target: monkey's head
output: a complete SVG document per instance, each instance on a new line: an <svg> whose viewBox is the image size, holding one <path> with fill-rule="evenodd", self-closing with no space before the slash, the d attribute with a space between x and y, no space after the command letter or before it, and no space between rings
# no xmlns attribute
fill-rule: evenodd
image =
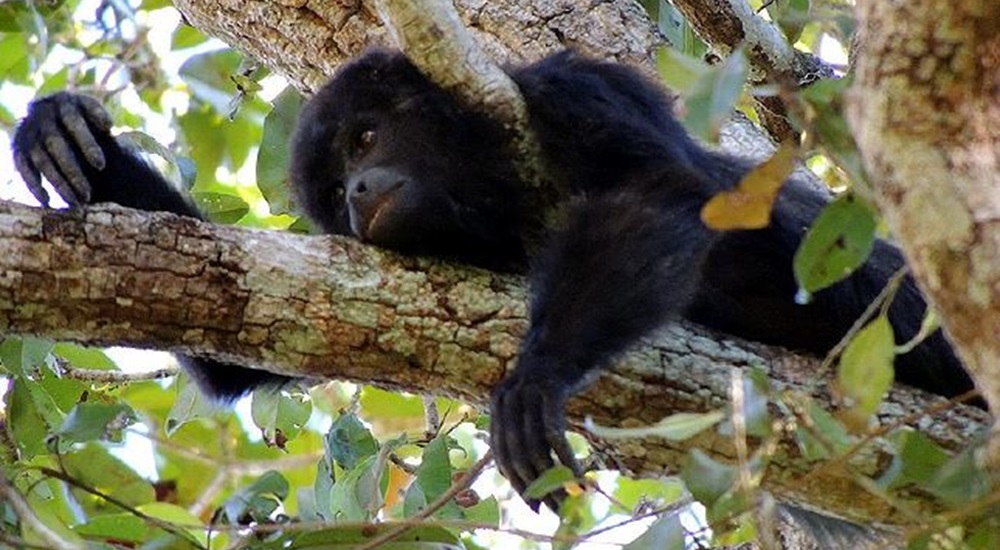
<svg viewBox="0 0 1000 550"><path fill-rule="evenodd" d="M292 148L291 178L298 206L326 233L350 234L370 243L408 253L455 257L476 263L492 263L501 256L506 260L521 249L516 235L520 206L518 186L502 128L484 116L464 110L450 95L423 76L401 53L375 49L341 68L335 77L313 97L301 113Z"/></svg>

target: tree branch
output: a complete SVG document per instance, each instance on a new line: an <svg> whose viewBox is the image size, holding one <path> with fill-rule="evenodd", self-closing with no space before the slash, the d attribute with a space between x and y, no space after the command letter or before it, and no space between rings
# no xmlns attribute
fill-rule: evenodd
<svg viewBox="0 0 1000 550"><path fill-rule="evenodd" d="M32 335L93 345L127 345L203 355L293 375L345 379L423 394L443 394L483 405L492 387L512 364L527 320L525 280L427 259L406 258L341 237L310 237L213 225L186 218L106 206L80 211L56 211L0 202L0 322L0 332L11 335ZM649 425L677 411L705 412L727 404L733 368L762 367L778 391L811 392L818 361L774 348L734 341L684 323L664 329L569 405L570 420L578 427L586 414L602 425ZM850 472L874 477L891 458L877 440L844 460L848 467L813 470L790 440L779 442L764 486L783 498L811 504L852 519L892 523L906 518L877 497L856 489ZM939 398L898 389L879 417L881 425L899 423L916 427L949 450L962 449L986 420L982 411L959 406L928 418L921 413ZM724 461L735 458L732 441L711 430L683 443L652 439L616 445L612 452L617 463L640 474L675 472L690 449L697 447ZM934 511L920 495L898 496L917 510ZM824 406L833 407L824 392L818 392Z"/></svg>

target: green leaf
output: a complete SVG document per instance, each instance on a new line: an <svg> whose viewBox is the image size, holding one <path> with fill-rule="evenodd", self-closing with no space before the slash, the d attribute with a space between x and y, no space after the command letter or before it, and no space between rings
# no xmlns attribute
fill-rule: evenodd
<svg viewBox="0 0 1000 550"><path fill-rule="evenodd" d="M137 507L141 512L151 517L159 519L171 524L181 526L192 526L183 530L188 540L195 542L202 548L207 548L207 537L204 529L200 527L203 523L199 518L184 508L177 505L164 502L153 502ZM165 548L172 548L177 547L172 545Z"/></svg>
<svg viewBox="0 0 1000 550"><path fill-rule="evenodd" d="M893 364L895 343L892 328L886 316L879 316L857 333L848 345L841 358L837 380L839 389L848 401L850 418L864 427L867 420L878 408L892 384L894 375Z"/></svg>
<svg viewBox="0 0 1000 550"><path fill-rule="evenodd" d="M377 460L377 456L368 456L339 478L333 488L330 498L330 509L334 520L347 521L369 521L375 517L384 502L380 487L381 476L386 462Z"/></svg>
<svg viewBox="0 0 1000 550"><path fill-rule="evenodd" d="M675 502L685 494L683 484L676 478L633 479L622 475L618 480L616 489L613 494L614 500L622 505L627 510L631 511L636 510L640 503L654 503L659 506Z"/></svg>
<svg viewBox="0 0 1000 550"><path fill-rule="evenodd" d="M420 465L417 470L414 485L418 488L423 498L423 502L407 498L404 508L408 518L421 509L427 504L437 499L451 488L453 470L450 463L447 436L439 436L430 441L424 449ZM434 513L433 517L444 519L461 519L462 514L456 503L452 501Z"/></svg>
<svg viewBox="0 0 1000 550"><path fill-rule="evenodd" d="M335 460L338 466L345 470L352 470L363 460L377 453L379 448L378 442L356 415L349 413L343 413L332 424L326 436L325 441L327 455Z"/></svg>
<svg viewBox="0 0 1000 550"><path fill-rule="evenodd" d="M846 172L854 183L868 189L868 183L862 160L852 133L844 115L844 95L852 84L853 79L849 76L841 79L827 79L816 82L800 91L800 96L815 112L812 126L821 148L838 166Z"/></svg>
<svg viewBox="0 0 1000 550"><path fill-rule="evenodd" d="M712 505L734 485L737 473L735 467L717 462L698 449L693 449L688 455L681 472L681 477L692 496L708 508Z"/></svg>
<svg viewBox="0 0 1000 550"><path fill-rule="evenodd" d="M872 209L850 193L839 197L827 205L810 227L794 257L794 273L802 294L797 298L801 303L811 293L829 286L845 278L866 261L872 249L875 237L876 222Z"/></svg>
<svg viewBox="0 0 1000 550"><path fill-rule="evenodd" d="M404 418L423 418L424 408L423 401L419 396L402 394L379 389L371 386L365 386L362 391L360 399L360 412L367 418L399 419Z"/></svg>
<svg viewBox="0 0 1000 550"><path fill-rule="evenodd" d="M12 387L4 396L7 413L7 420L13 436L14 442L21 454L19 459L26 460L40 454L45 454L47 450L45 443L51 430L62 423L62 414L52 398L39 384L22 377L16 377Z"/></svg>
<svg viewBox="0 0 1000 550"><path fill-rule="evenodd" d="M480 525L490 525L499 528L501 516L499 504L494 496L489 496L472 506L461 509L465 520Z"/></svg>
<svg viewBox="0 0 1000 550"><path fill-rule="evenodd" d="M155 501L155 492L150 483L119 459L110 454L107 449L91 442L83 446L76 451L63 456L61 463L67 474L91 487L95 487L130 506L136 506ZM92 501L88 501L96 507L102 506Z"/></svg>
<svg viewBox="0 0 1000 550"><path fill-rule="evenodd" d="M325 456L318 461L316 476L312 489L312 503L314 513L322 519L326 520L333 519L331 514L333 489L337 481L336 476L335 469L331 460L328 456Z"/></svg>
<svg viewBox="0 0 1000 550"><path fill-rule="evenodd" d="M279 442L276 436L280 431L283 440L290 440L296 438L310 417L312 411L311 402L301 394L291 394L287 392L262 390L253 393L251 407L251 413L253 421L263 432L265 439L284 448L283 443Z"/></svg>
<svg viewBox="0 0 1000 550"><path fill-rule="evenodd" d="M121 440L120 431L137 421L137 416L130 406L122 403L103 403L96 400L80 403L73 407L59 428L52 434L59 438L61 444L76 443L111 438L115 440Z"/></svg>
<svg viewBox="0 0 1000 550"><path fill-rule="evenodd" d="M223 517L230 524L238 525L250 522L266 522L288 496L289 490L289 483L279 472L269 471L260 476L250 485L241 489L228 498L222 506Z"/></svg>
<svg viewBox="0 0 1000 550"><path fill-rule="evenodd" d="M84 523L73 527L75 532L90 539L107 540L114 540L118 545L125 542L142 543L148 535L148 529L144 520L131 513L117 513L97 516Z"/></svg>
<svg viewBox="0 0 1000 550"><path fill-rule="evenodd" d="M671 47L665 47L658 50L656 56L657 70L663 82L670 88L680 94L685 96L692 93L700 80L708 75L711 68L699 59L684 54Z"/></svg>
<svg viewBox="0 0 1000 550"><path fill-rule="evenodd" d="M191 26L182 24L176 28L172 36L170 50L177 50L194 47L202 44L207 41L207 37L198 30Z"/></svg>
<svg viewBox="0 0 1000 550"><path fill-rule="evenodd" d="M767 437L771 435L772 427L772 420L768 406L770 401L769 397L771 392L770 383L766 373L758 368L753 368L745 375L743 387L744 391L743 401L744 405L743 413L749 434L756 437Z"/></svg>
<svg viewBox="0 0 1000 550"><path fill-rule="evenodd" d="M682 550L686 549L685 540L686 531L682 525L678 514L674 513L659 518L641 535L632 542L622 548L622 550Z"/></svg>
<svg viewBox="0 0 1000 550"><path fill-rule="evenodd" d="M105 370L118 370L117 364L109 358L105 352L98 348L86 347L69 343L56 343L52 349L52 353L58 357L66 361L74 367L82 369Z"/></svg>
<svg viewBox="0 0 1000 550"><path fill-rule="evenodd" d="M677 413L667 417L654 425L640 428L616 428L602 427L595 424L588 418L585 423L586 429L601 438L634 438L654 436L673 441L683 441L717 424L725 418L725 414L721 411L714 411L706 413Z"/></svg>
<svg viewBox="0 0 1000 550"><path fill-rule="evenodd" d="M290 212L289 183L288 179L291 151L292 136L303 101L302 96L290 85L275 98L272 109L265 119L262 138L256 164L256 177L258 186L269 205L271 214L276 215Z"/></svg>
<svg viewBox="0 0 1000 550"><path fill-rule="evenodd" d="M211 192L192 192L191 195L202 212L207 215L210 220L220 224L231 225L236 223L249 212L249 205L240 197L235 195Z"/></svg>
<svg viewBox="0 0 1000 550"><path fill-rule="evenodd" d="M798 422L795 433L796 441L803 456L806 460L815 461L831 458L831 449L833 455L841 455L853 446L853 439L841 422L810 398L806 398L807 402L805 406L808 413L809 420L812 424L812 431ZM821 442L814 433L823 437Z"/></svg>
<svg viewBox="0 0 1000 550"><path fill-rule="evenodd" d="M7 338L0 345L0 364L5 372L12 374L27 374L44 365L45 361L53 346L52 341L29 337L21 338Z"/></svg>
<svg viewBox="0 0 1000 550"><path fill-rule="evenodd" d="M976 455L979 451L976 447L971 447L964 450L938 469L933 480L924 487L930 491L952 508L959 508L991 494L991 483L989 474L982 469Z"/></svg>
<svg viewBox="0 0 1000 550"><path fill-rule="evenodd" d="M158 156L167 162L165 174L168 178L182 184L186 190L194 180L196 170L192 166L190 159L177 156L167 147L161 144L156 138L142 131L128 131L118 135L117 140L127 146L149 154Z"/></svg>
<svg viewBox="0 0 1000 550"><path fill-rule="evenodd" d="M229 112L229 104L236 91L236 87L230 77L238 72L241 64L242 57L236 51L227 48L195 55L184 62L179 71L180 76L187 84L193 96L202 101L212 106L216 114L225 114Z"/></svg>
<svg viewBox="0 0 1000 550"><path fill-rule="evenodd" d="M352 550L397 527L394 523L359 526L348 526L315 530L301 533L292 533L266 543L253 545L255 550ZM460 539L446 528L428 525L417 525L408 529L392 540L379 546L379 550L464 550Z"/></svg>
<svg viewBox="0 0 1000 550"><path fill-rule="evenodd" d="M950 458L947 452L928 437L920 432L909 428L904 428L894 435L896 450L892 465L887 470L879 480L879 484L888 489L896 488L911 484L915 484L919 486L929 486L933 481L937 474Z"/></svg>
<svg viewBox="0 0 1000 550"><path fill-rule="evenodd" d="M741 50L735 50L724 62L710 68L691 88L691 93L685 96L686 113L684 117L684 125L694 135L710 142L715 142L722 124L730 115L748 75L748 65Z"/></svg>
<svg viewBox="0 0 1000 550"><path fill-rule="evenodd" d="M524 492L524 497L530 499L540 499L553 492L561 489L568 483L574 482L576 477L571 469L563 465L557 465L545 471L534 481L528 486Z"/></svg>
<svg viewBox="0 0 1000 550"><path fill-rule="evenodd" d="M805 26L810 20L809 16L810 4L810 0L782 0L769 3L766 8L772 20L776 22L783 32L791 45L799 39Z"/></svg>
<svg viewBox="0 0 1000 550"><path fill-rule="evenodd" d="M211 416L218 410L218 406L210 401L197 387L191 380L184 376L176 385L180 390L168 413L165 425L165 430L168 436L172 436L185 424L199 418Z"/></svg>

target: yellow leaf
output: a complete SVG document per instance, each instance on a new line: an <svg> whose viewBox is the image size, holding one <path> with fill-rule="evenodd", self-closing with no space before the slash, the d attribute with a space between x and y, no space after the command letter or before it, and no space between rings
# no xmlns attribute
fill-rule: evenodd
<svg viewBox="0 0 1000 550"><path fill-rule="evenodd" d="M707 227L717 230L760 229L768 225L773 204L782 185L794 169L797 147L790 143L784 143L768 160L749 171L735 189L720 193L710 199L701 210L701 218Z"/></svg>

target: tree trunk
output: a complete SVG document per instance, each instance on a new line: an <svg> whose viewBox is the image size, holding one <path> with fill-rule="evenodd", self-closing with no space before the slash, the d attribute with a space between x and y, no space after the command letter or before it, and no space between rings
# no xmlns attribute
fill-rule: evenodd
<svg viewBox="0 0 1000 550"><path fill-rule="evenodd" d="M858 3L862 53L856 64L857 79L849 115L881 208L895 236L900 240L917 280L941 314L942 322L995 416L1000 410L1000 179L1000 5L994 0L922 0L901 3L870 0ZM992 464L1000 469L1000 423L994 426L990 455Z"/></svg>

